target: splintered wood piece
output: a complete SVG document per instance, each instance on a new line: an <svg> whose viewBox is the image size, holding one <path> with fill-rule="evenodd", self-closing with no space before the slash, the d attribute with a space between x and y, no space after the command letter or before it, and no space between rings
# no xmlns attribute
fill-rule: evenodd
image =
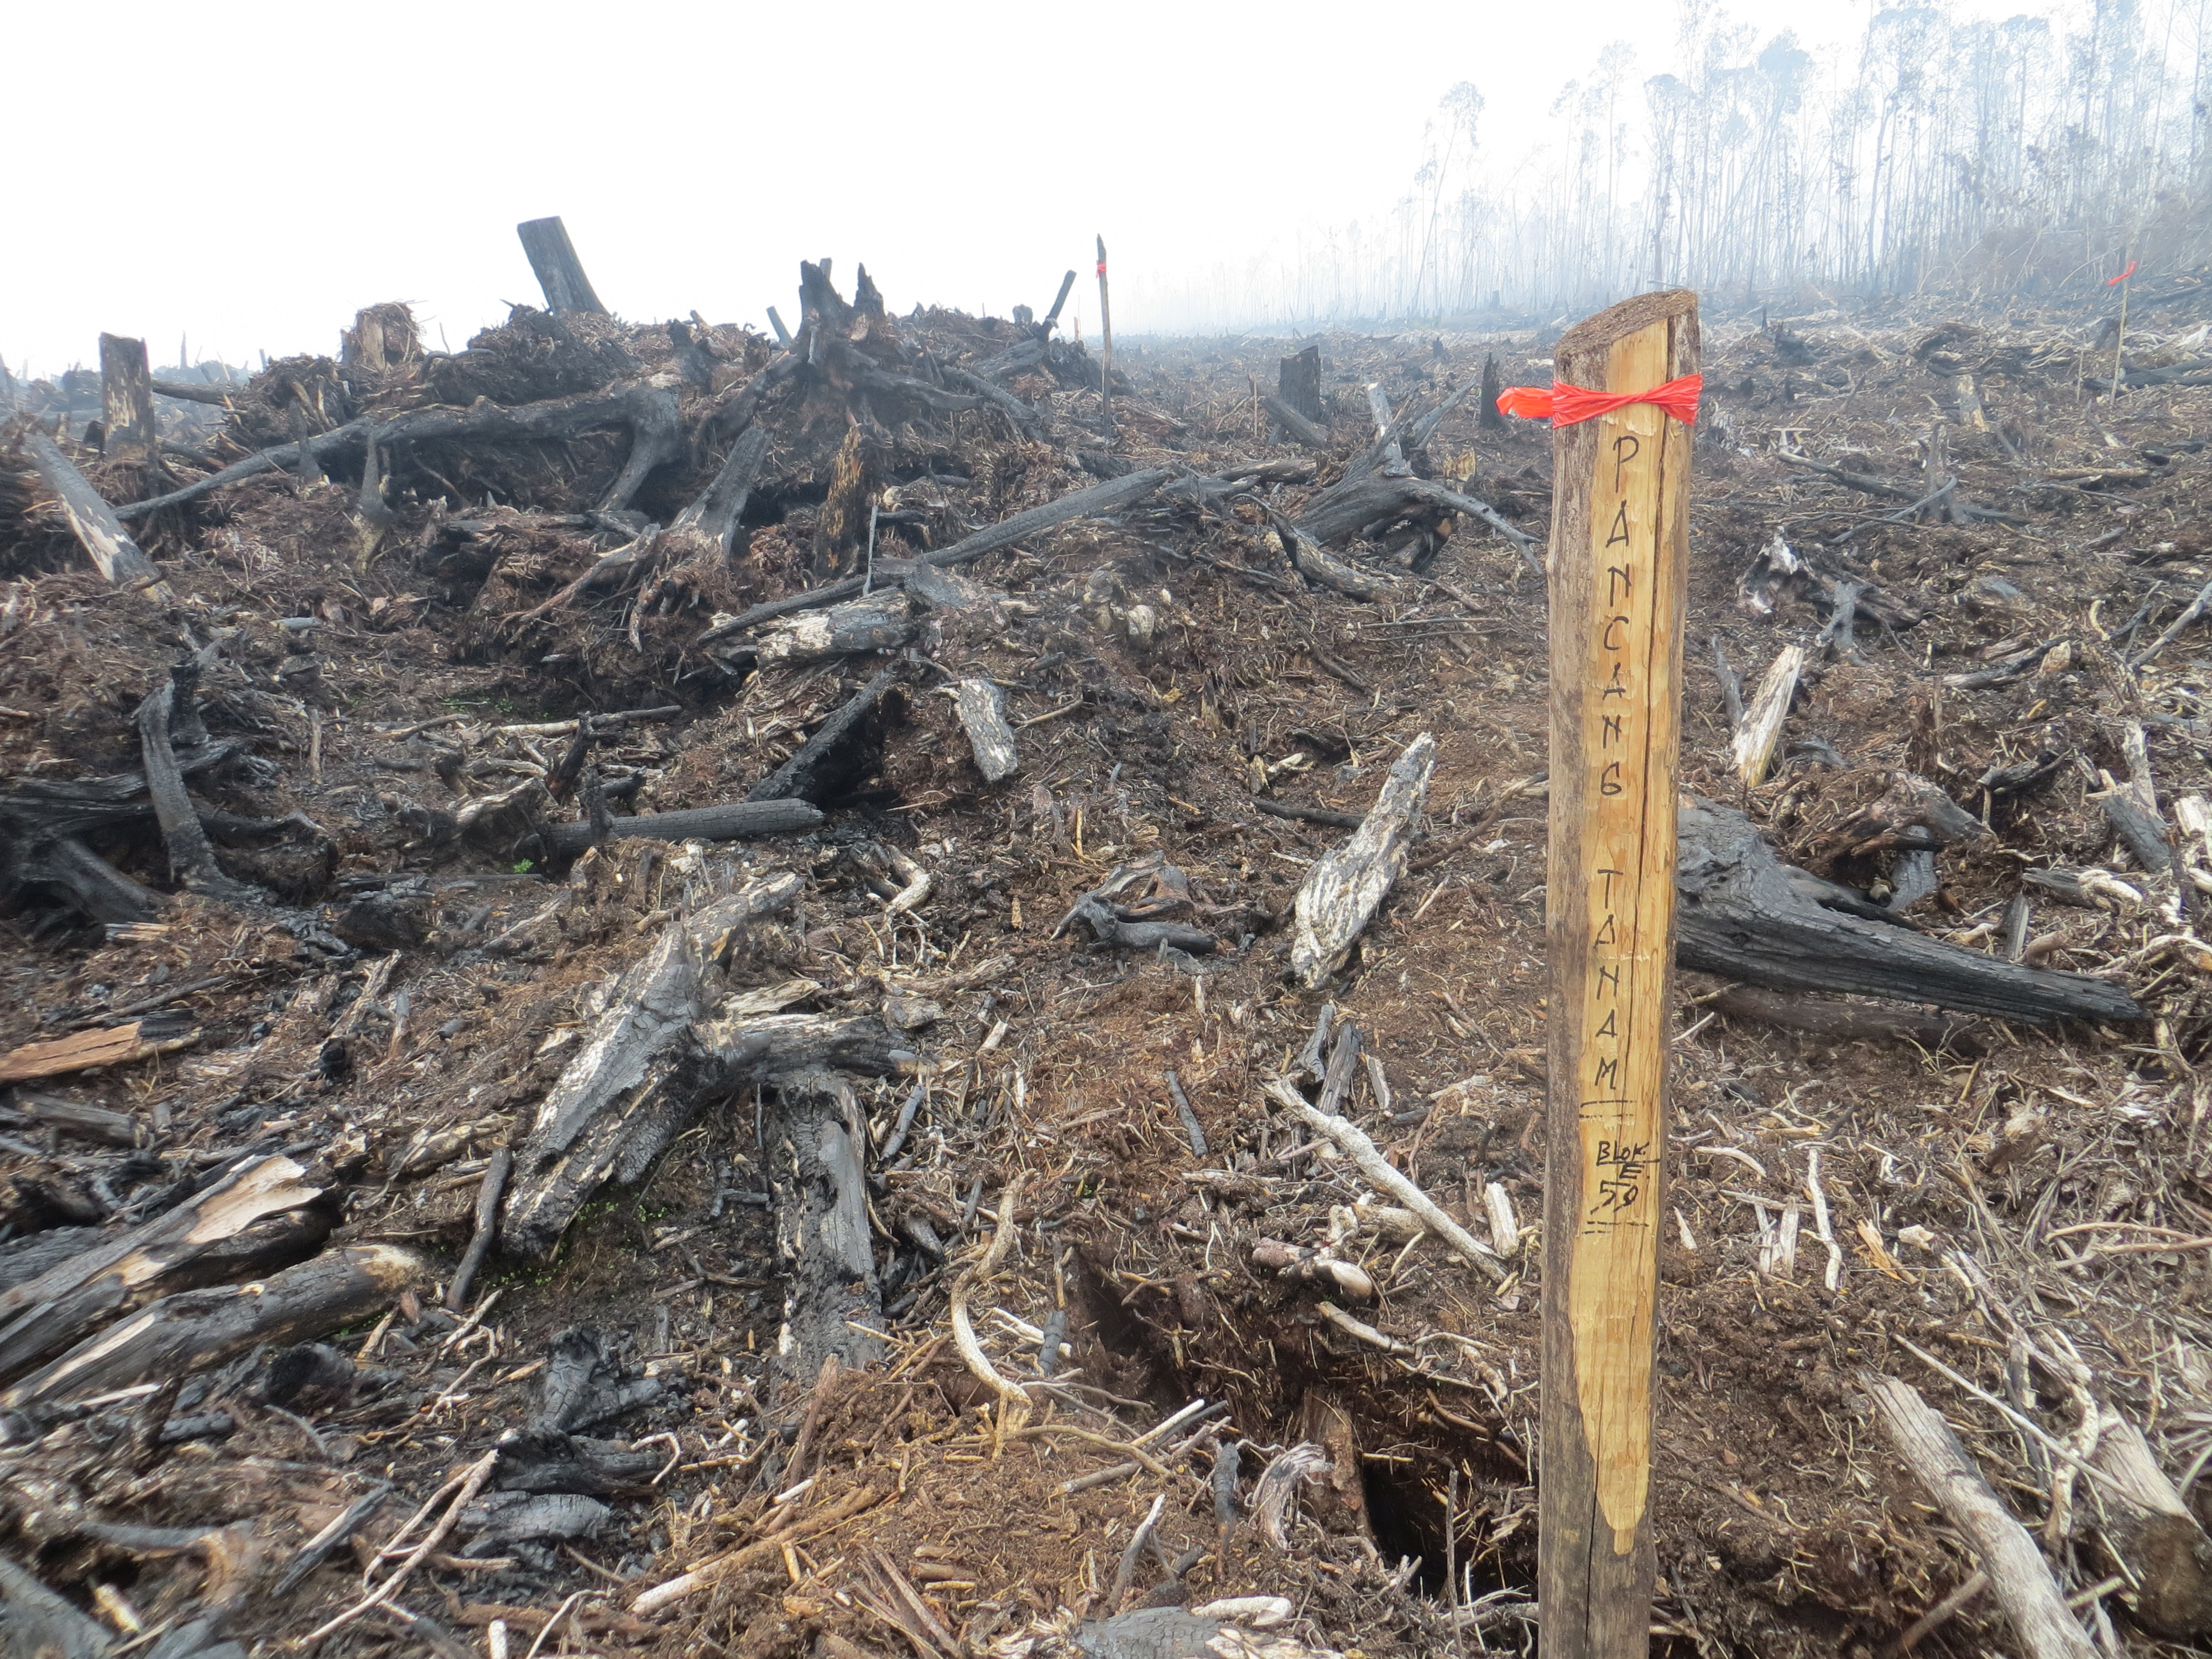
<svg viewBox="0 0 2212 1659"><path fill-rule="evenodd" d="M1678 758L1691 430L1652 404L1640 403L1556 429L1550 606L1552 671L1548 942L1552 986L1543 1281L1543 1478L1540 1488L1540 1595L1547 1659L1625 1659L1646 1654L1656 1567L1650 1493L1655 1322L1672 975ZM1642 393L1698 368L1696 296L1683 290L1639 296L1577 325L1555 351L1559 382L1618 393Z"/></svg>
<svg viewBox="0 0 2212 1659"><path fill-rule="evenodd" d="M24 1044L0 1056L0 1084L21 1083L98 1067L132 1062L187 1045L198 1033L156 1038L149 1034L149 1022L135 1021L124 1025L77 1033L66 1037Z"/></svg>
<svg viewBox="0 0 2212 1659"><path fill-rule="evenodd" d="M1790 645L1778 652L1762 678L1742 721L1735 732L1732 747L1734 766L1741 780L1749 788L1762 784L1772 764L1784 725L1808 653L1803 646Z"/></svg>
<svg viewBox="0 0 2212 1659"><path fill-rule="evenodd" d="M520 222L516 228L550 310L557 314L577 313L606 314L606 309L596 295L560 216L555 216Z"/></svg>
<svg viewBox="0 0 2212 1659"><path fill-rule="evenodd" d="M148 462L154 459L158 440L151 380L144 341L101 333L99 341L102 380L103 452L107 457Z"/></svg>
<svg viewBox="0 0 2212 1659"><path fill-rule="evenodd" d="M1005 720L999 692L988 681L973 678L959 682L956 689L956 709L971 744L975 763L987 781L995 784L1018 769L1020 764L1013 732Z"/></svg>
<svg viewBox="0 0 2212 1659"><path fill-rule="evenodd" d="M1409 744L1389 770L1376 801L1358 830L1342 845L1316 862L1296 896L1292 960L1293 973L1308 989L1316 988L1345 962L1353 945L1403 870L1411 825L1424 807L1437 750L1433 735L1424 732Z"/></svg>
<svg viewBox="0 0 2212 1659"><path fill-rule="evenodd" d="M2029 1533L2003 1504L1942 1417L1912 1387L1897 1379L1868 1373L1859 1379L1876 1407L1876 1419L1893 1449L1979 1558L1991 1591L2029 1659L2094 1659L2098 1651L2069 1608L2042 1553Z"/></svg>

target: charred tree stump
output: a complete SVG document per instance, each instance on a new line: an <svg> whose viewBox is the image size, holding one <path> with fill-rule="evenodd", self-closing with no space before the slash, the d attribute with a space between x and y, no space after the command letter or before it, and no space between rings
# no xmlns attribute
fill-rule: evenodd
<svg viewBox="0 0 2212 1659"><path fill-rule="evenodd" d="M606 314L606 310L594 292L561 219L558 216L518 223L517 231L550 309L557 315L577 313Z"/></svg>
<svg viewBox="0 0 2212 1659"><path fill-rule="evenodd" d="M109 458L149 463L155 459L159 436L144 341L101 333L99 341L102 380L103 453Z"/></svg>
<svg viewBox="0 0 2212 1659"><path fill-rule="evenodd" d="M1316 343L1279 359L1276 398L1305 422L1321 429L1327 420L1322 397L1321 351ZM1285 429L1294 429L1285 422Z"/></svg>
<svg viewBox="0 0 2212 1659"><path fill-rule="evenodd" d="M849 1085L827 1070L809 1069L780 1074L770 1084L777 1132L769 1138L778 1154L770 1175L779 1256L788 1279L778 1364L793 1389L812 1382L826 1358L835 1358L843 1368L864 1368L881 1360L884 1343L870 1333L881 1325L881 1300L869 1230L864 1168L868 1142L859 1105Z"/></svg>
<svg viewBox="0 0 2212 1659"><path fill-rule="evenodd" d="M799 895L800 878L788 873L750 883L738 892L668 924L647 956L623 976L597 1029L544 1098L518 1153L498 1236L509 1253L540 1256L550 1251L579 1209L608 1181L635 1182L689 1121L703 1092L690 1027L705 1014L720 982L717 959L725 957L750 923L789 906Z"/></svg>

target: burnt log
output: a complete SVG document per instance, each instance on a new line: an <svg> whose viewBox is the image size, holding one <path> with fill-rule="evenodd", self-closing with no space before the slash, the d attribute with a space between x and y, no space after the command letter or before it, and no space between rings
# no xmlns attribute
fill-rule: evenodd
<svg viewBox="0 0 2212 1659"><path fill-rule="evenodd" d="M2039 1024L2063 1018L2126 1022L2146 1018L2141 1006L2120 985L2088 976L2014 963L1928 938L1893 922L1866 921L1861 896L1780 861L1747 817L1702 799L1680 812L1676 957L1680 965L1775 989L1845 992Z"/></svg>
<svg viewBox="0 0 2212 1659"><path fill-rule="evenodd" d="M0 1293L0 1376L15 1375L118 1311L237 1269L246 1272L294 1261L317 1248L332 1222L317 1205L323 1189L305 1183L303 1167L288 1158L272 1156L234 1173L149 1222L71 1256Z"/></svg>
<svg viewBox="0 0 2212 1659"><path fill-rule="evenodd" d="M896 662L878 673L822 724L797 752L749 792L748 802L766 802L813 796L823 788L832 754L852 733L861 720L900 682L903 667Z"/></svg>
<svg viewBox="0 0 2212 1659"><path fill-rule="evenodd" d="M1524 551L1534 548L1537 539L1510 523L1486 503L1431 480L1409 477L1392 477L1371 472L1352 477L1316 496L1297 523L1304 533L1325 546L1347 541L1377 522L1418 512L1436 516L1449 513L1480 519Z"/></svg>
<svg viewBox="0 0 2212 1659"><path fill-rule="evenodd" d="M1327 429L1277 396L1263 393L1260 402L1267 413L1295 441L1310 447L1319 449L1328 447L1331 435Z"/></svg>
<svg viewBox="0 0 2212 1659"><path fill-rule="evenodd" d="M119 514L88 483L48 436L34 428L25 433L22 442L34 469L58 499L73 532L106 580L117 586L152 587L166 592L159 570L121 524L121 518L136 514L128 508Z"/></svg>
<svg viewBox="0 0 2212 1659"><path fill-rule="evenodd" d="M802 832L819 826L823 817L819 810L805 801L780 799L732 803L702 808L612 817L605 827L605 839L629 839L726 841ZM593 827L588 821L548 826L542 836L549 857L556 861L574 860L594 842Z"/></svg>
<svg viewBox="0 0 2212 1659"><path fill-rule="evenodd" d="M165 1297L82 1343L0 1396L0 1409L16 1410L67 1395L127 1387L153 1375L180 1376L236 1356L262 1344L285 1345L319 1336L374 1312L430 1279L429 1263L416 1253L391 1245L363 1244L333 1249L264 1279L216 1289L190 1291Z"/></svg>

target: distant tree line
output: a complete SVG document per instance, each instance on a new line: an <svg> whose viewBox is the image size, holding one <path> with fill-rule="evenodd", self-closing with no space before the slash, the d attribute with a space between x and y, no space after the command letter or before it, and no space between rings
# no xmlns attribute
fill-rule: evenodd
<svg viewBox="0 0 2212 1659"><path fill-rule="evenodd" d="M1610 45L1553 103L1548 132L1509 156L1485 129L1483 94L1462 82L1441 100L1408 191L1379 220L1303 234L1236 270L1220 266L1139 289L1146 318L1172 327L1459 318L1583 311L1651 287L1694 285L1720 303L1948 291L1989 300L2093 296L2133 258L2148 277L2212 261L2212 0L2099 0L1996 21L1961 19L1942 4L1883 3L1854 46L1823 59L1786 32L1763 41L1712 0L1681 0L1674 66L1640 78L1628 48Z"/></svg>

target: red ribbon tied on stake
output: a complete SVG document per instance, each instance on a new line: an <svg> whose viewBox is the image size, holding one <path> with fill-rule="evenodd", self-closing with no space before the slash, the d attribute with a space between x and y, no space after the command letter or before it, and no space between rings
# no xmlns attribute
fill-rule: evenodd
<svg viewBox="0 0 2212 1659"><path fill-rule="evenodd" d="M1107 267L1105 259L1097 260L1096 274L1102 278L1107 275Z"/></svg>
<svg viewBox="0 0 2212 1659"><path fill-rule="evenodd" d="M2106 281L2105 286L2117 286L2124 281L2133 274L2137 268L2137 261L2130 260L2125 269L2117 276Z"/></svg>
<svg viewBox="0 0 2212 1659"><path fill-rule="evenodd" d="M1498 398L1497 405L1502 414L1531 419L1550 418L1556 427L1573 425L1636 404L1651 404L1685 424L1695 424L1703 376L1692 374L1639 393L1607 393L1557 382L1550 388L1520 386L1508 388Z"/></svg>

